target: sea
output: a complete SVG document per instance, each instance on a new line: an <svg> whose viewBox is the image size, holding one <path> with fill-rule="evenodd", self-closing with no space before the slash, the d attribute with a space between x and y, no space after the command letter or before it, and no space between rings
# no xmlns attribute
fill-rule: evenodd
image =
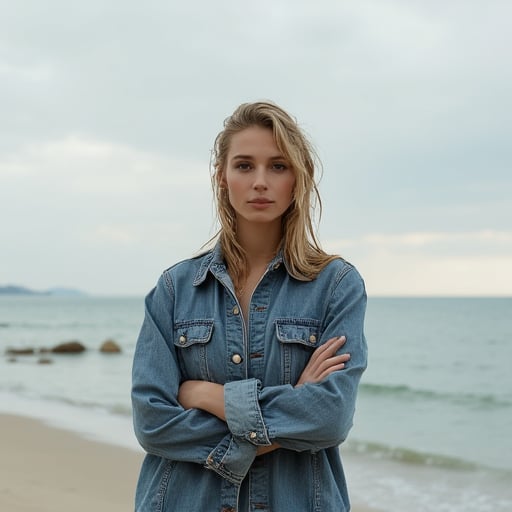
<svg viewBox="0 0 512 512"><path fill-rule="evenodd" d="M369 297L365 328L369 351L369 365L361 382L354 425L348 439L340 448L353 501L386 512L512 512L512 298L397 298ZM76 431L85 437L140 450L132 432L130 398L130 372L136 340L143 318L143 297L124 298L79 296L0 296L0 411L38 418L52 425ZM37 350L70 340L80 340L88 349L80 355L38 354L12 357L5 353L8 348L33 347ZM101 354L98 348L105 339L115 339L122 348L121 354ZM52 358L51 364L39 364L40 357Z"/></svg>

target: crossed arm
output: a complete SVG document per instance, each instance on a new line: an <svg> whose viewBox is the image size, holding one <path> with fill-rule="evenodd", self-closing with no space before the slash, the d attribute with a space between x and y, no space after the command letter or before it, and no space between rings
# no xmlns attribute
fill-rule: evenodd
<svg viewBox="0 0 512 512"><path fill-rule="evenodd" d="M189 380L182 383L179 389L178 400L184 409L198 409L208 412L226 422L224 403L224 389L223 385L205 381ZM342 336L332 338L314 351L308 363L304 369L295 387L298 387L306 383L316 383L322 381L335 371L342 370L350 358L349 354L336 355L337 351L345 344L346 338ZM275 443L271 445L259 447L257 454L261 455L279 448L279 444Z"/></svg>

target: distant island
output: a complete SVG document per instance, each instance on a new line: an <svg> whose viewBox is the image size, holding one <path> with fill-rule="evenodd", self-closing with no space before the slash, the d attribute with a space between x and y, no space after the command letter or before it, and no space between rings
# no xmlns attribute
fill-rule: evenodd
<svg viewBox="0 0 512 512"><path fill-rule="evenodd" d="M75 289L67 288L57 287L42 291L37 291L30 289L26 287L14 285L8 285L4 286L0 286L0 295L42 295L49 296L47 295L56 296L81 296L86 295L83 291Z"/></svg>

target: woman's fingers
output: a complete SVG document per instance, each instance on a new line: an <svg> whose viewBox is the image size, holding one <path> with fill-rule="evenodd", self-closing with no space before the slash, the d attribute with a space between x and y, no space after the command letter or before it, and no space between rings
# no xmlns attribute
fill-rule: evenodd
<svg viewBox="0 0 512 512"><path fill-rule="evenodd" d="M325 360L335 355L338 350L346 343L346 339L343 335L342 337L332 338L330 339L324 344L315 350L312 355L309 363L312 367L316 367L318 364L322 364Z"/></svg>
<svg viewBox="0 0 512 512"><path fill-rule="evenodd" d="M342 363L331 367L320 375L318 381L321 381L328 377L329 375L335 371L343 370L346 364Z"/></svg>
<svg viewBox="0 0 512 512"><path fill-rule="evenodd" d="M317 356L330 351L334 353L345 344L346 340L346 336L341 336L339 337L335 337L330 339L322 345L315 350L314 354L317 354Z"/></svg>
<svg viewBox="0 0 512 512"><path fill-rule="evenodd" d="M318 371L321 373L327 369L333 366L346 363L350 358L350 354L342 354L342 355L331 357L321 362L318 366Z"/></svg>
<svg viewBox="0 0 512 512"><path fill-rule="evenodd" d="M345 336L331 338L315 350L301 375L297 384L298 385L308 382L312 383L319 382L335 371L343 369L346 363L350 358L350 354L344 354L336 355L337 351L345 344L346 340Z"/></svg>

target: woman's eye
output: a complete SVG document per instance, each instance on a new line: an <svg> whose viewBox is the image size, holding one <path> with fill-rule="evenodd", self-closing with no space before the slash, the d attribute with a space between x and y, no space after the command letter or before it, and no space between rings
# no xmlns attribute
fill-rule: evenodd
<svg viewBox="0 0 512 512"><path fill-rule="evenodd" d="M287 168L286 164L282 163L274 163L272 167L274 170L279 171L285 171Z"/></svg>
<svg viewBox="0 0 512 512"><path fill-rule="evenodd" d="M236 169L243 170L250 170L251 167L249 163L243 162L241 162L236 164Z"/></svg>

